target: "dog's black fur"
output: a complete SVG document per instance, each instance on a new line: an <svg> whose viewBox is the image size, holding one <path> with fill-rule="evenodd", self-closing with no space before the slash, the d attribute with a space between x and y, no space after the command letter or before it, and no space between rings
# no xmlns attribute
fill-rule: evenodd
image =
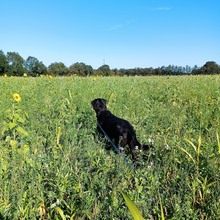
<svg viewBox="0 0 220 220"><path fill-rule="evenodd" d="M102 98L97 98L92 101L91 104L95 112L96 112L97 122L102 128L108 136L114 143L119 149L123 149L127 144L129 146L132 156L132 160L135 162L137 158L137 154L139 150L143 149L144 150L148 150L149 146L148 145L144 145L142 146L139 142L136 137L136 134L132 125L127 121L121 118L119 118L114 115L107 109L106 100ZM102 137L104 135L102 131L98 125L97 127L98 131Z"/></svg>

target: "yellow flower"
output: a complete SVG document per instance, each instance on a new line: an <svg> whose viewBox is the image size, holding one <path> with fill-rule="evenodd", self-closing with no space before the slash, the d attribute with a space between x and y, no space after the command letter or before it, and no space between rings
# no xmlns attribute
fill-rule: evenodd
<svg viewBox="0 0 220 220"><path fill-rule="evenodd" d="M21 98L19 94L18 93L14 93L13 96L14 101L19 102L21 101Z"/></svg>

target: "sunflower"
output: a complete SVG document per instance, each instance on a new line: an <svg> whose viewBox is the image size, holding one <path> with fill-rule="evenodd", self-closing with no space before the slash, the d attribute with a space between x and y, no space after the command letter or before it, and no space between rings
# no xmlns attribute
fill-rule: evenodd
<svg viewBox="0 0 220 220"><path fill-rule="evenodd" d="M13 96L14 101L19 102L21 101L21 98L19 94L18 93L14 93Z"/></svg>

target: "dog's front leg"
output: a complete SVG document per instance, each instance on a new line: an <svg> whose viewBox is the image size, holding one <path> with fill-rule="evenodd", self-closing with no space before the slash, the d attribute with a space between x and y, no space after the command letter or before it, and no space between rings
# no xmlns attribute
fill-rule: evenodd
<svg viewBox="0 0 220 220"><path fill-rule="evenodd" d="M103 141L105 144L105 148L106 150L110 150L112 147L110 143L109 144L109 140L108 142L106 138L105 139L105 134L103 132L100 128L101 127L97 126L98 135L100 140L104 140Z"/></svg>
<svg viewBox="0 0 220 220"><path fill-rule="evenodd" d="M105 136L103 132L100 128L101 127L97 126L97 130L98 132L99 138L103 138Z"/></svg>

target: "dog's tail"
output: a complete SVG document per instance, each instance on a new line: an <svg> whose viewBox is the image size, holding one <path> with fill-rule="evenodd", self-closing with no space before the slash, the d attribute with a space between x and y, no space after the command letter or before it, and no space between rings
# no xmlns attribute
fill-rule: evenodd
<svg viewBox="0 0 220 220"><path fill-rule="evenodd" d="M154 148L154 146L152 145L147 144L143 144L142 147L143 152L144 151L148 151L152 148Z"/></svg>

